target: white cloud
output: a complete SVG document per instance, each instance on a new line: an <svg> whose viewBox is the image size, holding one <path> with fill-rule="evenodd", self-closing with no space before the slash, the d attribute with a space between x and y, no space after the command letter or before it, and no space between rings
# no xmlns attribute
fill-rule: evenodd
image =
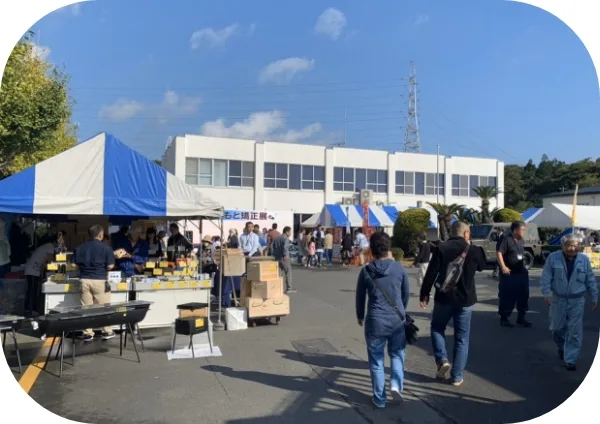
<svg viewBox="0 0 600 424"><path fill-rule="evenodd" d="M181 96L173 91L167 91L164 96L162 103L156 106L151 108L159 123L164 124L168 123L170 120L188 116L197 112L201 103L201 98L197 97L193 97Z"/></svg>
<svg viewBox="0 0 600 424"><path fill-rule="evenodd" d="M327 8L318 18L315 27L315 33L331 37L333 40L337 40L347 25L347 21L344 13L337 9L333 8Z"/></svg>
<svg viewBox="0 0 600 424"><path fill-rule="evenodd" d="M313 69L315 64L315 60L310 60L306 58L292 57L273 62L266 66L259 74L259 82L262 84L289 84L297 74L307 72Z"/></svg>
<svg viewBox="0 0 600 424"><path fill-rule="evenodd" d="M236 23L221 29L204 28L194 32L191 37L190 42L192 49L197 49L205 45L212 48L216 47L220 47L224 45L230 37L236 33L239 27L240 26Z"/></svg>
<svg viewBox="0 0 600 424"><path fill-rule="evenodd" d="M126 99L120 99L111 105L106 105L102 107L99 113L100 119L112 122L122 122L130 119L145 111L149 118L155 118L159 124L168 124L171 120L189 116L197 112L201 103L201 99L197 97L192 97L182 96L173 91L167 91L164 95L163 99L160 103L154 104L145 104L137 101Z"/></svg>
<svg viewBox="0 0 600 424"><path fill-rule="evenodd" d="M37 57L41 60L45 60L50 56L51 52L51 48L46 46L42 46L34 44L31 44L32 48L32 54Z"/></svg>
<svg viewBox="0 0 600 424"><path fill-rule="evenodd" d="M280 111L274 110L265 112L258 112L251 114L247 119L232 124L228 126L223 118L204 123L201 128L201 134L208 136L261 140L266 140L290 142L295 142L307 139L322 130L321 124L317 123L311 124L300 130L286 130L286 120L284 114Z"/></svg>
<svg viewBox="0 0 600 424"><path fill-rule="evenodd" d="M99 118L106 121L115 122L122 122L132 118L142 112L145 108L143 104L132 100L120 99L111 105L106 105L102 107L99 113Z"/></svg>
<svg viewBox="0 0 600 424"><path fill-rule="evenodd" d="M429 22L429 16L427 15L419 15L416 20L415 19L414 25L418 26L426 24Z"/></svg>

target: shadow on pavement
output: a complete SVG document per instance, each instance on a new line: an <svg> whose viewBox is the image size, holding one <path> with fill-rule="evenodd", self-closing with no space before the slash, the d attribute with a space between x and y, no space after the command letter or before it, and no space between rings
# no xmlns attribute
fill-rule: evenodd
<svg viewBox="0 0 600 424"><path fill-rule="evenodd" d="M589 372L598 344L598 314L591 314L588 306L583 347L577 372L567 372L557 357L557 351L548 328L546 306L540 297L531 297L529 319L533 324L532 329L499 327L499 317L495 311L473 311L470 350L464 385L457 388L434 378L435 366L432 355L428 324L426 329L422 324L418 343L407 349L405 384L406 399L403 405L390 404L384 411L373 410L370 401L370 382L367 363L350 351L339 354L303 354L291 349L278 351L286 360L307 363L321 379L327 382L331 390L326 393L308 393L308 379L304 377L291 378L259 372L237 371L230 368L213 366L205 368L229 377L253 381L302 394L281 414L256 419L240 419L227 422L250 424L254 423L297 422L325 423L333 419L336 408L332 405L341 400L351 407L362 418L358 422L424 422L486 423L490 424L520 422L536 418L549 412L561 404L575 392ZM416 407L416 403L424 403L438 412L437 416L424 419L425 409ZM451 357L453 345L452 327L447 330L447 345ZM411 314L416 318L429 321L429 313L419 312ZM481 303L496 306L495 299Z"/></svg>

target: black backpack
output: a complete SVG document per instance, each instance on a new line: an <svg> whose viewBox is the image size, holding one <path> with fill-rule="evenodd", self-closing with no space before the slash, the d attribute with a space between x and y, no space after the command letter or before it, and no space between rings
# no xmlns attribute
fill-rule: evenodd
<svg viewBox="0 0 600 424"><path fill-rule="evenodd" d="M446 271L446 276L443 282L436 280L435 284L436 290L437 290L443 293L448 293L453 291L457 283L462 275L465 260L470 248L470 243L468 243L466 247L462 253L456 258L448 264Z"/></svg>

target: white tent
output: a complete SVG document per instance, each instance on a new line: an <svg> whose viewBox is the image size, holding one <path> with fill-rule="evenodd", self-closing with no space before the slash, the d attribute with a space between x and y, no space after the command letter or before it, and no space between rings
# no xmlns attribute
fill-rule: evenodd
<svg viewBox="0 0 600 424"><path fill-rule="evenodd" d="M538 227L550 227L567 228L572 226L571 220L572 210L572 205L568 204L557 204L553 203L544 208L541 212L530 221L538 225ZM576 206L576 211L575 228L600 229L600 206Z"/></svg>
<svg viewBox="0 0 600 424"><path fill-rule="evenodd" d="M314 214L309 218L303 222L302 222L301 226L305 228L313 228L318 227L320 219L321 213L319 212Z"/></svg>

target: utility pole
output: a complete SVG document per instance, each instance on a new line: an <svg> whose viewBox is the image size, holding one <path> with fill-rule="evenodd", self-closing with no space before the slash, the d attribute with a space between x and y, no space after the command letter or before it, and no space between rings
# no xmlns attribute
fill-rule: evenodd
<svg viewBox="0 0 600 424"><path fill-rule="evenodd" d="M420 140L417 107L417 86L415 64L411 60L410 65L409 90L408 107L407 120L405 132L404 152L420 153Z"/></svg>
<svg viewBox="0 0 600 424"><path fill-rule="evenodd" d="M439 192L440 188L439 179L440 172L439 167L440 149L440 145L438 143L437 148L437 152L436 163L437 167L436 174L436 180L434 186L435 188L436 186L436 195L437 193L436 203L440 204L439 203Z"/></svg>

